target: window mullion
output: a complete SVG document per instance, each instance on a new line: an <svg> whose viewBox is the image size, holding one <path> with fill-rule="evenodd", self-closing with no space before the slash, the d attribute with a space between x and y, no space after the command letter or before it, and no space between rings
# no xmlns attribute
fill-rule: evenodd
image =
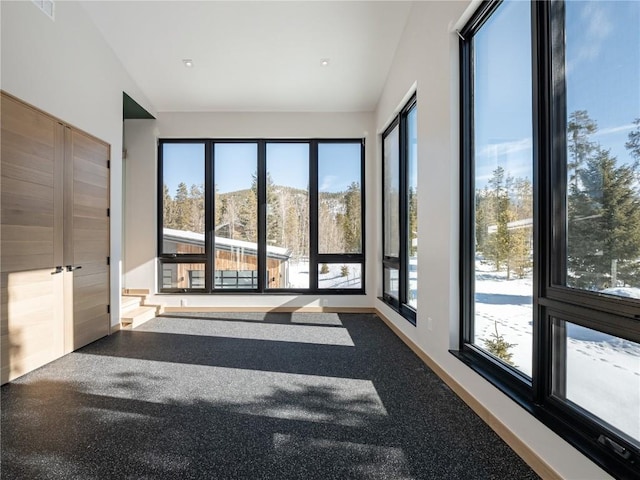
<svg viewBox="0 0 640 480"><path fill-rule="evenodd" d="M206 257L205 270L205 290L210 293L213 289L213 280L215 269L215 193L215 178L213 142L207 141L205 144L205 183L204 187L205 203L205 253Z"/></svg>
<svg viewBox="0 0 640 480"><path fill-rule="evenodd" d="M158 140L157 145L158 171L157 192L157 246L156 253L157 257L161 257L164 252L164 237L163 233L164 225L164 176L163 143Z"/></svg>
<svg viewBox="0 0 640 480"><path fill-rule="evenodd" d="M258 200L258 245L257 249L258 253L258 291L263 293L266 289L267 281L267 204L266 157L266 141L262 140L258 142L258 165L257 172L258 182L257 186Z"/></svg>
<svg viewBox="0 0 640 480"><path fill-rule="evenodd" d="M473 68L473 37L470 31L460 39L460 72L461 76L460 89L461 98L460 125L461 130L460 141L460 148L462 161L461 172L461 213L460 269L461 311L462 324L460 334L460 343L459 348L463 349L465 344L471 344L474 337L474 283L470 281L474 274L474 262L475 236L474 231L475 217L474 213L475 205L475 199L473 193L475 191L473 147Z"/></svg>
<svg viewBox="0 0 640 480"><path fill-rule="evenodd" d="M401 304L407 304L407 266L408 262L407 241L408 220L407 197L407 118L406 110L401 113L399 128L399 178L400 182L399 189L399 271L399 300Z"/></svg>
<svg viewBox="0 0 640 480"><path fill-rule="evenodd" d="M318 203L319 199L318 190L318 141L311 141L309 155L309 288L314 291L318 289L318 251L319 245L318 234L319 230L318 223Z"/></svg>

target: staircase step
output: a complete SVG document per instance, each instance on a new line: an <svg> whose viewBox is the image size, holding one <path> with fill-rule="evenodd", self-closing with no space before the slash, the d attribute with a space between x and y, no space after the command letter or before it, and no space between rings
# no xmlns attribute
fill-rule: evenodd
<svg viewBox="0 0 640 480"><path fill-rule="evenodd" d="M127 296L123 295L121 298L121 312L126 312L134 309L140 306L142 302L142 298L138 296Z"/></svg>
<svg viewBox="0 0 640 480"><path fill-rule="evenodd" d="M156 316L156 306L141 306L134 309L123 314L121 318L121 322L123 326L130 328L135 328Z"/></svg>
<svg viewBox="0 0 640 480"><path fill-rule="evenodd" d="M128 289L126 288L122 290L123 295L133 295L146 296L150 294L150 293L149 289Z"/></svg>
<svg viewBox="0 0 640 480"><path fill-rule="evenodd" d="M156 316L160 315L164 313L165 308L164 304L147 304L144 306L154 307L156 310Z"/></svg>

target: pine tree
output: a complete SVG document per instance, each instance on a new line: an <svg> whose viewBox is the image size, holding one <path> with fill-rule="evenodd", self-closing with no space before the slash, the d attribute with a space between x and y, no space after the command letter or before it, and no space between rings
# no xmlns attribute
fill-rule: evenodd
<svg viewBox="0 0 640 480"><path fill-rule="evenodd" d="M163 228L175 228L175 207L174 202L169 192L168 186L165 183L163 186Z"/></svg>
<svg viewBox="0 0 640 480"><path fill-rule="evenodd" d="M531 251L531 247L532 227L521 227L510 231L510 252L509 261L510 269L519 278L524 278L527 274L532 266Z"/></svg>
<svg viewBox="0 0 640 480"><path fill-rule="evenodd" d="M274 185L271 175L267 172L267 190L267 245L284 247L286 246L283 242L283 233L282 229L283 221L283 214L281 210L281 202L282 188ZM252 190L257 191L257 178L254 174L252 186Z"/></svg>
<svg viewBox="0 0 640 480"><path fill-rule="evenodd" d="M341 253L345 251L343 226L343 215L338 211L343 207L342 201L337 198L342 197L342 193L319 192L318 217L318 233L319 249L320 253Z"/></svg>
<svg viewBox="0 0 640 480"><path fill-rule="evenodd" d="M638 280L638 258L640 258L640 199L637 189L635 165L616 165L616 158L611 156L609 151L597 146L595 153L586 163L585 169L579 172L581 189L571 186L569 196L568 223L568 244L567 251L570 282L571 286L581 288L598 290L617 285L619 281L636 284Z"/></svg>
<svg viewBox="0 0 640 480"><path fill-rule="evenodd" d="M488 238L486 244L486 250L485 254L489 260L493 262L497 271L501 270L503 266L508 266L508 262L510 246L510 237L508 228L508 224L512 219L512 213L510 210L510 201L506 184L505 173L503 167L499 167L493 171L493 175L489 183L491 189L492 207L495 219L495 232L491 233ZM506 277L509 278L509 271Z"/></svg>
<svg viewBox="0 0 640 480"><path fill-rule="evenodd" d="M531 252L532 248L533 218L533 204L532 185L529 179L523 178L518 178L511 182L511 190L510 192L512 216L515 222L521 222L509 229L510 239L510 247L508 259L510 266L510 271L513 271L517 277L524 278L532 266L532 261Z"/></svg>
<svg viewBox="0 0 640 480"><path fill-rule="evenodd" d="M183 181L178 185L174 199L174 229L189 231L189 223L190 209L189 194L187 186Z"/></svg>
<svg viewBox="0 0 640 480"><path fill-rule="evenodd" d="M625 144L626 149L628 150L630 154L635 160L635 166L638 166L638 163L640 163L640 118L636 118L633 122L635 128L628 136L628 140Z"/></svg>
<svg viewBox="0 0 640 480"><path fill-rule="evenodd" d="M571 160L567 164L568 169L572 171L570 180L573 180L575 188L578 188L579 172L583 165L591 156L596 147L595 143L590 141L590 136L597 131L597 123L591 119L586 110L577 110L570 114L567 126L568 140L568 149Z"/></svg>
<svg viewBox="0 0 640 480"><path fill-rule="evenodd" d="M484 339L485 349L491 354L502 360L509 365L515 366L514 362L512 361L513 353L509 351L512 348L517 345L508 343L501 334L498 333L497 321L494 322L495 333L492 333L490 339Z"/></svg>
<svg viewBox="0 0 640 480"><path fill-rule="evenodd" d="M282 238L283 244L292 251L292 256L299 258L304 255L304 232L301 231L301 210L300 200L297 194L287 190L280 198L282 209Z"/></svg>
<svg viewBox="0 0 640 480"><path fill-rule="evenodd" d="M214 230L217 230L219 226L224 222L222 221L224 205L223 197L220 195L217 183L214 187Z"/></svg>
<svg viewBox="0 0 640 480"><path fill-rule="evenodd" d="M409 243L408 248L410 257L417 257L417 246L414 242L417 238L418 223L417 212L418 205L417 204L417 192L413 187L409 187L408 198L408 229Z"/></svg>
<svg viewBox="0 0 640 480"><path fill-rule="evenodd" d="M488 254L487 245L489 235L488 231L490 225L495 225L495 217L493 209L493 196L486 185L483 190L476 190L475 211L475 221L476 249L486 255Z"/></svg>
<svg viewBox="0 0 640 480"><path fill-rule="evenodd" d="M242 227L242 240L256 243L258 241L257 232L258 205L256 192L252 189L244 191L238 195L238 204L237 221Z"/></svg>
<svg viewBox="0 0 640 480"><path fill-rule="evenodd" d="M204 233L204 218L205 214L204 197L204 186L193 184L189 192L189 231L200 233Z"/></svg>
<svg viewBox="0 0 640 480"><path fill-rule="evenodd" d="M345 253L357 253L361 252L361 196L360 185L356 182L352 182L347 189L344 195L344 201L345 209L341 224L343 228L343 233Z"/></svg>

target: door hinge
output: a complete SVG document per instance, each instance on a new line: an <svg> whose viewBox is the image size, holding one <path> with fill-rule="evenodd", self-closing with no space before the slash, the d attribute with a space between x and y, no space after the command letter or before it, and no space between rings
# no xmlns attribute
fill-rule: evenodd
<svg viewBox="0 0 640 480"><path fill-rule="evenodd" d="M110 305L107 305L107 313L110 314Z"/></svg>
<svg viewBox="0 0 640 480"><path fill-rule="evenodd" d="M106 264L109 265L110 265L110 256L107 256L106 259Z"/></svg>
<svg viewBox="0 0 640 480"><path fill-rule="evenodd" d="M110 217L110 208L107 208L106 214L107 212L107 217Z"/></svg>
<svg viewBox="0 0 640 480"><path fill-rule="evenodd" d="M110 160L107 160L107 169L110 169Z"/></svg>

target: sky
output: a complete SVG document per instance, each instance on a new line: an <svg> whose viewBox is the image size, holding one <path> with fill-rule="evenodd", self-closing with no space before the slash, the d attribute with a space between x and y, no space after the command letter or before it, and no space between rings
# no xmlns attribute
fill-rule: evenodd
<svg viewBox="0 0 640 480"><path fill-rule="evenodd" d="M319 192L344 192L352 182L361 183L361 143L320 143L318 155ZM214 148L215 180L219 193L225 193L250 188L252 183L252 175L257 172L257 143L215 143ZM309 184L309 143L267 143L267 169L275 185L283 185L306 190ZM179 183L184 181L189 187L193 184L204 184L204 143L165 143L163 149L163 179L173 196Z"/></svg>
<svg viewBox="0 0 640 480"><path fill-rule="evenodd" d="M318 158L319 192L336 192L345 191L350 184L354 182L361 184L361 144L348 144L335 143L331 144L319 144Z"/></svg>
<svg viewBox="0 0 640 480"><path fill-rule="evenodd" d="M622 162L629 161L629 154L624 147L634 119L640 115L640 1L569 1L566 5L566 44L567 106L568 114L577 110L587 110L591 118L597 122L600 131L591 139L600 143ZM528 2L509 1L504 3L475 37L474 44L476 59L475 81L476 95L475 102L476 186L481 189L490 178L493 170L500 164L514 177L531 176L532 143L530 6Z"/></svg>
<svg viewBox="0 0 640 480"><path fill-rule="evenodd" d="M184 182L189 187L194 184L199 185L204 183L204 153L205 145L202 143L165 143L163 146L163 182L168 186L170 195L174 197L179 183Z"/></svg>

